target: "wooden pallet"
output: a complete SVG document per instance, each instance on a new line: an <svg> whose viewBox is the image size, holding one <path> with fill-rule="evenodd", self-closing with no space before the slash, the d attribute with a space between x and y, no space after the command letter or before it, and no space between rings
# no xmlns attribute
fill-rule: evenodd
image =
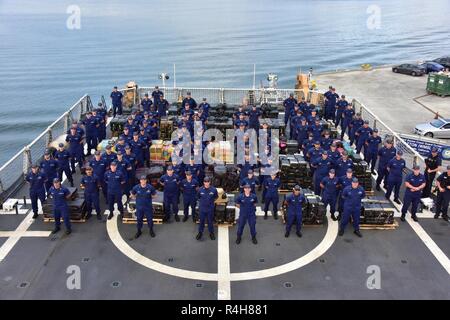
<svg viewBox="0 0 450 320"><path fill-rule="evenodd" d="M220 223L220 224L216 222L214 224L215 228L216 227L220 226L218 225L231 227L233 226L237 223L236 222L232 223L224 222L226 223ZM201 222L198 220L194 223L198 224ZM205 223L205 227L209 226L207 225L209 224Z"/></svg>
<svg viewBox="0 0 450 320"><path fill-rule="evenodd" d="M70 222L73 223L85 223L87 221L84 217L83 219L80 219L76 220L70 219ZM53 218L45 218L42 220L46 223L54 223L55 221L55 219ZM61 219L61 223L63 223L64 219L62 217Z"/></svg>
<svg viewBox="0 0 450 320"><path fill-rule="evenodd" d="M393 224L373 225L375 224L360 224L360 229L363 230L396 230L399 225L397 221L395 219Z"/></svg>
<svg viewBox="0 0 450 320"><path fill-rule="evenodd" d="M122 218L122 223L127 224L137 224L137 219L135 218L124 218L126 217ZM154 218L152 223L158 225L163 224L163 219L159 218ZM146 224L148 219L144 218L143 221L144 224Z"/></svg>

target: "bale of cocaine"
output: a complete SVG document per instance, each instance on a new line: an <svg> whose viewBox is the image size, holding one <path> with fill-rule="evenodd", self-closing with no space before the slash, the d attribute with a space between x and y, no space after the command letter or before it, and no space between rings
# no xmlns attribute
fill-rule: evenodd
<svg viewBox="0 0 450 320"><path fill-rule="evenodd" d="M361 219L361 223L373 225L377 225L394 224L394 218L395 208L390 202L385 199L381 197L375 197L371 198L362 200Z"/></svg>
<svg viewBox="0 0 450 320"><path fill-rule="evenodd" d="M312 178L311 171L309 165L301 154L295 153L292 155L280 155L279 157L281 174L280 172L281 189L286 190L291 190L297 184L304 188L312 188Z"/></svg>

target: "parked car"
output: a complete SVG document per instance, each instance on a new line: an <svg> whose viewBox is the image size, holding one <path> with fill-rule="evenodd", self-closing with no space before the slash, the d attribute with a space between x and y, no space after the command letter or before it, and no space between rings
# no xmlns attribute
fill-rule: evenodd
<svg viewBox="0 0 450 320"><path fill-rule="evenodd" d="M448 57L443 57L433 60L433 62L435 62L445 67L446 68L450 68L450 56L446 56Z"/></svg>
<svg viewBox="0 0 450 320"><path fill-rule="evenodd" d="M443 138L450 139L450 119L444 119L441 118L430 121L432 122L415 125L415 133L419 135L428 137L433 138Z"/></svg>
<svg viewBox="0 0 450 320"><path fill-rule="evenodd" d="M426 73L435 72L439 72L445 70L445 67L435 62L430 61L428 62L427 62L420 64L420 67L423 67L426 71Z"/></svg>
<svg viewBox="0 0 450 320"><path fill-rule="evenodd" d="M426 74L426 69L417 65L411 64L400 64L402 65L395 66L391 69L394 73L398 73L407 74L413 76L421 76L425 74Z"/></svg>

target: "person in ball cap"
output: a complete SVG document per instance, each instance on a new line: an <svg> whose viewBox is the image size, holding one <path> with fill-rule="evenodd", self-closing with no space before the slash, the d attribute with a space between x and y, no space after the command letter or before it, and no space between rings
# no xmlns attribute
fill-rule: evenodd
<svg viewBox="0 0 450 320"><path fill-rule="evenodd" d="M126 182L123 189L124 194L128 197L129 197L131 188L134 186L134 177L131 175L132 171L132 167L128 160L124 158L124 154L120 151L118 152L117 153L117 158L115 162L116 162L118 171L122 172L125 178Z"/></svg>
<svg viewBox="0 0 450 320"><path fill-rule="evenodd" d="M344 208L342 217L339 228L338 235L343 236L346 227L349 221L351 216L353 221L354 234L358 236L358 237L362 237L360 230L359 224L361 211L361 202L364 197L365 199L365 192L363 188L359 186L359 182L357 178L353 178L350 186L345 187L342 193L342 197L344 201Z"/></svg>
<svg viewBox="0 0 450 320"><path fill-rule="evenodd" d="M327 130L326 129L323 133L323 138L322 136L320 143L321 141L321 146L323 150L329 151L333 143L333 139L331 138L330 137L330 132Z"/></svg>
<svg viewBox="0 0 450 320"><path fill-rule="evenodd" d="M86 210L87 212L86 219L88 219L92 216L91 211L92 213L92 208L95 208L97 215L97 219L100 220L102 219L101 215L99 197L99 193L100 181L97 176L93 174L93 168L87 166L85 169L85 175L81 179L80 184L80 188L84 190L84 194L86 205Z"/></svg>
<svg viewBox="0 0 450 320"><path fill-rule="evenodd" d="M75 174L75 163L78 162L80 169L83 165L83 145L84 141L82 136L78 134L77 133L75 128L71 128L70 133L66 136L65 140L69 145L68 151L70 155L70 163L72 174Z"/></svg>
<svg viewBox="0 0 450 320"><path fill-rule="evenodd" d="M380 185L384 181L384 187L387 188L387 180L389 172L387 169L388 162L395 157L397 151L393 144L392 140L387 139L384 146L378 150L378 168L377 172L378 176L376 180L376 190L381 192Z"/></svg>
<svg viewBox="0 0 450 320"><path fill-rule="evenodd" d="M289 237L292 226L295 220L296 223L296 233L298 237L302 237L301 229L302 225L302 207L306 200L303 194L301 194L301 187L297 184L293 189L293 193L292 193L286 197L285 202L287 209L287 219L286 224L285 237Z"/></svg>
<svg viewBox="0 0 450 320"><path fill-rule="evenodd" d="M45 188L47 196L48 196L50 187L53 185L53 179L57 177L58 175L58 161L52 158L49 150L46 150L44 154L44 158L40 164L40 168L42 172L46 175L47 179L45 182Z"/></svg>
<svg viewBox="0 0 450 320"><path fill-rule="evenodd" d="M118 90L117 86L114 86L113 90L110 95L111 101L112 99L113 111L113 117L115 117L117 113L117 115L122 115L122 104L123 94L119 91Z"/></svg>
<svg viewBox="0 0 450 320"><path fill-rule="evenodd" d="M316 195L320 195L321 191L320 184L323 178L327 176L329 171L334 167L334 163L328 156L328 152L324 150L322 151L322 155L320 158L316 158L311 164L311 167L314 168L314 190Z"/></svg>
<svg viewBox="0 0 450 320"><path fill-rule="evenodd" d="M216 188L211 185L211 181L209 177L205 177L203 182L203 186L198 190L199 212L200 221L199 226L198 233L196 236L196 240L201 240L204 231L205 225L206 220L208 224L208 229L210 236L210 240L215 240L214 227L214 215L215 201L218 197L218 192Z"/></svg>
<svg viewBox="0 0 450 320"><path fill-rule="evenodd" d="M72 231L70 219L69 210L67 203L67 201L70 197L70 191L66 187L62 186L60 178L53 178L53 186L49 189L50 196L53 200L53 214L55 221L55 227L51 234L55 234L60 231L61 217L63 218L66 230L66 234L69 235Z"/></svg>
<svg viewBox="0 0 450 320"><path fill-rule="evenodd" d="M356 145L358 145L358 140L357 140L359 136L356 135L356 132L364 125L364 121L361 117L361 115L360 113L356 113L356 114L352 121L351 122L350 140L350 145L354 145L352 144L356 142Z"/></svg>
<svg viewBox="0 0 450 320"><path fill-rule="evenodd" d="M237 209L239 207L239 214L237 234L236 244L240 244L242 240L242 236L245 225L248 223L249 226L253 244L257 244L256 233L256 205L258 201L256 194L251 192L251 187L248 183L243 186L244 191L237 196L235 201Z"/></svg>
<svg viewBox="0 0 450 320"><path fill-rule="evenodd" d="M413 172L407 175L405 181L405 188L406 188L403 200L403 205L401 211L401 221L405 221L406 213L411 205L411 215L413 220L417 222L418 220L416 215L418 206L420 202L422 191L425 188L426 184L425 176L420 173L420 166L415 164L413 167Z"/></svg>
<svg viewBox="0 0 450 320"><path fill-rule="evenodd" d="M320 187L322 191L322 201L326 209L329 204L332 221L336 221L337 219L335 215L336 209L336 205L338 189L338 178L336 177L336 173L334 169L330 169L328 175L323 178L320 183Z"/></svg>
<svg viewBox="0 0 450 320"><path fill-rule="evenodd" d="M156 189L150 184L148 184L147 178L144 174L139 177L139 183L132 188L131 193L131 197L136 200L136 206L137 228L137 232L134 237L136 239L142 235L143 220L145 215L149 231L151 237L156 237L153 228L153 215L152 200L156 195Z"/></svg>
<svg viewBox="0 0 450 320"><path fill-rule="evenodd" d="M246 185L250 185L251 189L251 192L256 194L256 188L259 184L258 180L254 175L254 173L252 169L249 169L247 172L247 177L246 177L242 180L241 187L243 192L243 186Z"/></svg>
<svg viewBox="0 0 450 320"><path fill-rule="evenodd" d="M144 142L140 139L139 134L138 132L134 132L133 135L133 139L129 144L131 147L133 153L135 154L138 168L143 167L144 163L144 149L146 146Z"/></svg>
<svg viewBox="0 0 450 320"><path fill-rule="evenodd" d="M425 169L424 173L426 181L426 185L422 192L422 198L425 198L430 197L431 193L431 189L435 178L438 171L439 171L442 164L442 159L438 151L438 148L432 146L430 154L428 156L425 160Z"/></svg>
<svg viewBox="0 0 450 320"><path fill-rule="evenodd" d="M346 133L350 139L351 133L351 123L355 114L355 112L353 108L350 104L348 104L342 115L343 119L342 120L341 131L341 135L340 140L344 141L344 136Z"/></svg>
<svg viewBox="0 0 450 320"><path fill-rule="evenodd" d="M206 118L210 117L209 116L209 111L211 106L210 105L207 101L207 98L203 98L201 103L199 105L199 110L203 110L203 113Z"/></svg>
<svg viewBox="0 0 450 320"><path fill-rule="evenodd" d="M353 179L353 170L349 167L346 171L345 175L339 177L338 182L338 187L339 191L338 202L339 206L338 207L338 214L337 221L341 219L344 208L344 200L342 196L343 192L343 191L346 187L351 186Z"/></svg>
<svg viewBox="0 0 450 320"><path fill-rule="evenodd" d="M187 92L185 97L182 102L182 110L185 109L186 105L189 105L189 109L193 110L197 108L197 104L195 100L191 97L191 92Z"/></svg>
<svg viewBox="0 0 450 320"><path fill-rule="evenodd" d="M158 103L161 98L161 97L163 94L163 93L159 88L159 86L155 86L155 88L151 95L153 99L155 106Z"/></svg>
<svg viewBox="0 0 450 320"><path fill-rule="evenodd" d="M197 179L193 177L192 172L188 170L185 172L186 178L181 181L180 185L180 189L183 196L184 215L183 222L187 221L189 217L189 208L191 208L192 219L194 223L196 220L197 193L199 188L199 183Z"/></svg>
<svg viewBox="0 0 450 320"><path fill-rule="evenodd" d="M170 221L171 214L173 214L177 222L179 222L178 211L179 187L180 180L178 175L174 174L173 166L168 166L166 173L161 177L159 182L164 187L163 198L165 215L162 222L166 222Z"/></svg>
<svg viewBox="0 0 450 320"><path fill-rule="evenodd" d="M303 148L303 145L304 141L308 139L308 132L309 128L306 122L306 118L304 116L300 116L300 121L295 128L296 134L295 134L297 141L298 144L300 148Z"/></svg>
<svg viewBox="0 0 450 320"><path fill-rule="evenodd" d="M155 103L156 105L157 111L156 116L159 118L166 117L169 107L169 102L164 98L164 94L165 93L161 92L159 101Z"/></svg>
<svg viewBox="0 0 450 320"><path fill-rule="evenodd" d="M387 189L385 195L386 199L390 199L391 194L394 189L394 201L398 204L402 204L399 200L400 189L402 184L403 178L403 171L406 167L406 161L402 158L403 152L400 150L398 150L395 158L390 160L387 165L387 169L389 173L387 181Z"/></svg>
<svg viewBox="0 0 450 320"><path fill-rule="evenodd" d="M371 172L373 174L375 174L375 167L377 159L379 148L382 142L381 136L380 138L378 134L378 129L374 128L376 129L373 129L372 133L365 141L365 146L366 152L364 157L366 161L370 166Z"/></svg>
<svg viewBox="0 0 450 320"><path fill-rule="evenodd" d="M270 177L264 180L263 184L264 196L264 213L265 211L264 219L268 219L268 212L271 203L272 205L272 213L275 220L279 219L278 218L278 211L279 193L279 189L281 185L281 182L277 175L277 171L268 169L268 173L270 173Z"/></svg>
<svg viewBox="0 0 450 320"><path fill-rule="evenodd" d="M286 126L291 116L291 112L294 108L295 105L297 105L297 100L295 99L293 94L290 94L288 98L284 100L283 104L284 108L285 115L284 120Z"/></svg>
<svg viewBox="0 0 450 320"><path fill-rule="evenodd" d="M360 128L355 132L355 136L357 141L357 145L356 150L357 154L358 154L364 149L363 153L365 158L367 158L367 153L366 155L367 150L366 145L366 141L372 134L373 130L369 126L369 121L365 120Z"/></svg>
<svg viewBox="0 0 450 320"><path fill-rule="evenodd" d="M255 130L258 135L259 133L260 123L260 119L262 115L262 113L260 109L255 105L252 105L251 109L248 111L249 123L249 128Z"/></svg>
<svg viewBox="0 0 450 320"><path fill-rule="evenodd" d="M55 159L57 160L58 164L58 177L62 182L62 177L63 173L65 174L72 188L74 186L73 181L72 172L70 168L70 162L71 158L70 154L66 149L65 151L64 144L59 142L58 149L55 154Z"/></svg>
<svg viewBox="0 0 450 320"><path fill-rule="evenodd" d="M347 107L348 106L348 102L346 100L345 95L341 95L341 98L337 101L336 105L337 107L336 116L336 120L335 124L336 128L341 124L342 124L343 117L343 113Z"/></svg>
<svg viewBox="0 0 450 320"><path fill-rule="evenodd" d="M324 150L320 147L320 141L315 139L313 147L308 150L306 156L306 160L309 161L310 164L314 162L316 159L321 157ZM314 168L312 168L312 174L314 174Z"/></svg>
<svg viewBox="0 0 450 320"><path fill-rule="evenodd" d="M354 165L352 160L348 157L348 155L347 151L343 150L341 158L336 161L335 160L336 177L339 178L346 175L347 169L353 169Z"/></svg>
<svg viewBox="0 0 450 320"><path fill-rule="evenodd" d="M95 157L88 162L88 166L92 168L93 172L93 173L97 178L99 182L100 187L101 187L104 198L107 202L107 187L104 178L106 170L109 170L109 166L102 157L101 152L99 151L95 151L94 156Z"/></svg>
<svg viewBox="0 0 450 320"><path fill-rule="evenodd" d="M318 117L316 117L313 125L310 126L309 131L313 133L314 139L320 142L322 135L323 130L324 130L323 126L320 122L320 118Z"/></svg>
<svg viewBox="0 0 450 320"><path fill-rule="evenodd" d="M111 145L107 145L105 148L105 152L102 154L101 158L105 163L108 169L110 167L111 163L117 159L117 157L116 153L112 152L112 147Z"/></svg>
<svg viewBox="0 0 450 320"><path fill-rule="evenodd" d="M41 206L45 202L46 196L45 184L48 179L44 172L40 171L39 165L33 164L29 173L25 176L25 181L27 181L29 185L29 193L31 201L32 206L32 210L34 214L32 219L36 219L38 216L38 198L41 202Z"/></svg>
<svg viewBox="0 0 450 320"><path fill-rule="evenodd" d="M434 219L438 219L441 214L443 219L448 222L449 221L448 216L448 210L450 199L450 165L447 164L446 171L441 174L437 179L436 183L438 191L437 199L436 204L436 209Z"/></svg>
<svg viewBox="0 0 450 320"><path fill-rule="evenodd" d="M122 201L123 189L126 183L126 179L122 172L117 169L117 162L113 161L110 166L110 171L107 171L104 175L104 179L107 186L107 201L109 209L109 213L108 220L112 219L114 216L114 204L116 203L121 216L123 217L123 213L124 211Z"/></svg>
<svg viewBox="0 0 450 320"><path fill-rule="evenodd" d="M150 112L151 108L151 107L153 104L152 100L149 97L148 93L145 93L144 97L141 101L140 105L141 105L143 111L146 112Z"/></svg>

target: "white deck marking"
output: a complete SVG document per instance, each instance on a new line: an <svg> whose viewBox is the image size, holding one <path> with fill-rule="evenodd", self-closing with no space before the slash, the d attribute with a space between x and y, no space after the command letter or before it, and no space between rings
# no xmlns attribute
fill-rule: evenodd
<svg viewBox="0 0 450 320"><path fill-rule="evenodd" d="M20 238L25 237L47 237L52 233L49 231L27 231L29 227L33 224L34 220L32 218L33 214L31 211L20 224L15 231L6 231L0 232L0 237L8 237L7 241L0 247L0 262L2 262L9 253L20 239Z"/></svg>
<svg viewBox="0 0 450 320"><path fill-rule="evenodd" d="M230 300L231 298L230 268L229 237L228 226L223 225L219 225L218 228L218 300Z"/></svg>

